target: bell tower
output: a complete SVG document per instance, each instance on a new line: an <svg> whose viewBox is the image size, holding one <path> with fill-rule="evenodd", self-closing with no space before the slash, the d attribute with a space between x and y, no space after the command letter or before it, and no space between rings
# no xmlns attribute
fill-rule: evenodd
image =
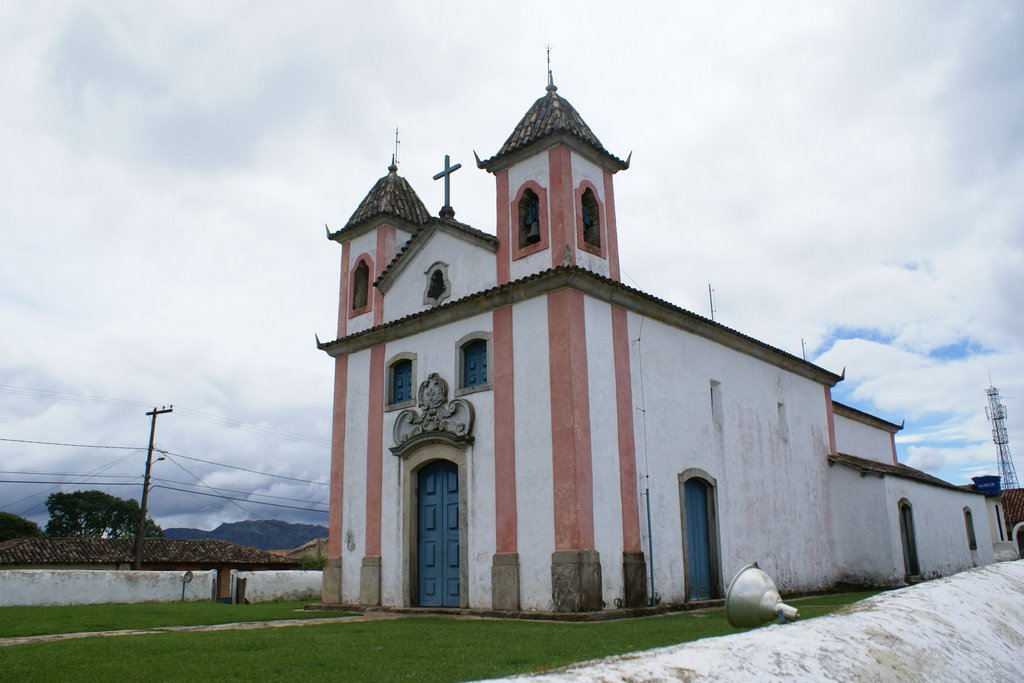
<svg viewBox="0 0 1024 683"><path fill-rule="evenodd" d="M558 94L549 69L546 93L533 104L495 155L483 162L477 157L477 166L496 176L498 249L497 260L497 282L501 284L558 266L578 266L616 280L620 279L614 196L613 174L629 167L629 159L624 161L608 152L572 105Z"/></svg>

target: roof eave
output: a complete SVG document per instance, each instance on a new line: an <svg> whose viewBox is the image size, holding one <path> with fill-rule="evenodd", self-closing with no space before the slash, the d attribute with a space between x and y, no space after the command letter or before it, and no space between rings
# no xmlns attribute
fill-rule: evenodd
<svg viewBox="0 0 1024 683"><path fill-rule="evenodd" d="M619 171L629 169L632 154L624 161L603 149L596 148L590 143L567 131L559 131L540 138L507 153L495 155L489 159L482 161L477 158L477 167L490 173L495 174L525 159L551 148L558 144L563 144L575 151L585 158L613 174Z"/></svg>

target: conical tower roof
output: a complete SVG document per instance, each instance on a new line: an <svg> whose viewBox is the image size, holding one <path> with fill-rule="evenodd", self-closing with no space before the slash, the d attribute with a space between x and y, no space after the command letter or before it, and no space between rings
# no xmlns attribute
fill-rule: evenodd
<svg viewBox="0 0 1024 683"><path fill-rule="evenodd" d="M397 165L393 164L388 167L388 174L378 180L361 202L342 230L350 229L379 216L386 215L398 218L414 226L421 226L428 222L431 217L425 206L407 180L397 174Z"/></svg>
<svg viewBox="0 0 1024 683"><path fill-rule="evenodd" d="M575 139L620 170L628 168L628 161L624 161L613 155L606 149L577 111L566 99L557 94L557 87L549 83L546 94L535 102L525 114L497 153L492 158L478 163L479 167L489 170L502 158L524 149L549 136L565 135Z"/></svg>

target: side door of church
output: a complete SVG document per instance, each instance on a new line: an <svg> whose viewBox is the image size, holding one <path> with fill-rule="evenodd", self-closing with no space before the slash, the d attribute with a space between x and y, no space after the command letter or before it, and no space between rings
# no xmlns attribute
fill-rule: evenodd
<svg viewBox="0 0 1024 683"><path fill-rule="evenodd" d="M459 607L459 499L457 466L453 462L438 460L420 470L418 478L418 593L420 606L436 606Z"/></svg>

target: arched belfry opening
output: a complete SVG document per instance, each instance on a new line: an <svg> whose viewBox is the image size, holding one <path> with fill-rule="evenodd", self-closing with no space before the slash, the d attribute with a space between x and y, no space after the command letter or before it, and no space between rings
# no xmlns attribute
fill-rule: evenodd
<svg viewBox="0 0 1024 683"><path fill-rule="evenodd" d="M366 307L368 303L369 285L369 268L365 260L360 260L354 271L353 280L352 303L352 310L358 310Z"/></svg>
<svg viewBox="0 0 1024 683"><path fill-rule="evenodd" d="M581 209L583 238L584 244L598 250L601 248L600 208L594 193L590 188L586 188L583 193L581 199Z"/></svg>
<svg viewBox="0 0 1024 683"><path fill-rule="evenodd" d="M520 248L535 244L541 240L540 225L540 203L538 195L531 189L527 188L523 193L518 206L519 221L518 242Z"/></svg>

